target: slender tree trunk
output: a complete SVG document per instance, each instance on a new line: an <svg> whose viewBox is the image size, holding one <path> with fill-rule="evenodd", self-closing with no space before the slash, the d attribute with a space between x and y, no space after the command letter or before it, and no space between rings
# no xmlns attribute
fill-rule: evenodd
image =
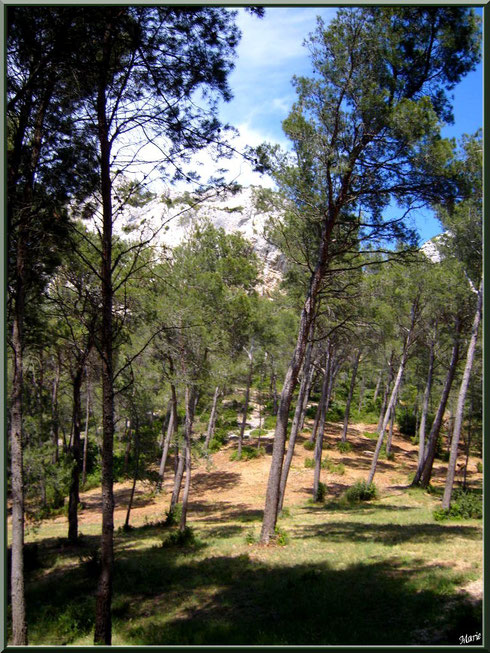
<svg viewBox="0 0 490 653"><path fill-rule="evenodd" d="M378 396L380 386L382 377L382 370L380 370L377 380L373 397L373 403L374 405L376 401Z"/></svg>
<svg viewBox="0 0 490 653"><path fill-rule="evenodd" d="M361 350L359 349L355 359L354 364L352 371L351 381L345 409L344 423L341 441L346 443L347 437L347 433L349 420L350 408L354 390L356 377L359 363L361 355Z"/></svg>
<svg viewBox="0 0 490 653"><path fill-rule="evenodd" d="M361 379L359 391L359 397L358 412L361 413L363 404L364 392L364 387L365 389L364 382L364 377L361 377Z"/></svg>
<svg viewBox="0 0 490 653"><path fill-rule="evenodd" d="M435 417L428 437L427 448L427 453L421 470L416 473L412 485L416 485L420 483L421 487L427 488L430 482L439 433L441 426L447 402L454 377L459 357L459 338L460 326L457 331L456 340L453 346L451 360L447 373L437 412Z"/></svg>
<svg viewBox="0 0 490 653"><path fill-rule="evenodd" d="M274 361L271 355L271 370L270 385L273 401L273 416L277 415L278 409L278 405L277 382L277 375L275 371Z"/></svg>
<svg viewBox="0 0 490 653"><path fill-rule="evenodd" d="M312 443L316 441L316 436L319 423L321 414L321 403L319 400L317 407L317 411L316 409L314 424L313 423L312 431L308 440L311 444Z"/></svg>
<svg viewBox="0 0 490 653"><path fill-rule="evenodd" d="M261 532L261 542L267 544L274 533L277 520L280 488L280 484L286 439L289 410L293 394L304 356L311 324L314 319L318 293L324 276L328 259L328 247L331 233L337 217L334 209L331 214L322 224L322 236L316 266L310 280L308 293L301 314L298 335L293 355L286 373L279 404L273 446L271 464L267 487L263 521Z"/></svg>
<svg viewBox="0 0 490 653"><path fill-rule="evenodd" d="M178 460L174 478L174 485L170 503L169 512L169 517L172 515L178 502L180 493L186 457L186 446L185 443L179 452L177 459Z"/></svg>
<svg viewBox="0 0 490 653"><path fill-rule="evenodd" d="M162 453L159 470L158 490L162 488L164 477L164 472L172 435L177 432L178 425L177 404L177 398L175 385L171 384L171 391L172 395L171 404L171 412L166 435L163 445Z"/></svg>
<svg viewBox="0 0 490 653"><path fill-rule="evenodd" d="M171 420L172 412L172 399L170 399L166 413L162 423L162 427L160 433L158 441L158 445L162 448L165 440L165 435L168 431L168 427Z"/></svg>
<svg viewBox="0 0 490 653"><path fill-rule="evenodd" d="M129 459L131 451L133 439L132 436L132 425L131 418L127 418L126 421L125 435L126 441L125 453L123 465L123 470L125 477L128 473L129 465Z"/></svg>
<svg viewBox="0 0 490 653"><path fill-rule="evenodd" d="M310 370L304 395L303 405L302 405L300 417L298 427L298 432L302 431L304 427L305 418L312 386L314 377L315 371L314 367L310 363Z"/></svg>
<svg viewBox="0 0 490 653"><path fill-rule="evenodd" d="M242 422L239 435L238 442L238 446L237 455L239 460L241 458L242 450L242 446L243 438L246 426L247 415L249 402L250 391L250 387L252 382L253 370L253 354L251 349L249 354L249 373L248 373L246 390Z"/></svg>
<svg viewBox="0 0 490 653"><path fill-rule="evenodd" d="M207 430L204 446L205 451L208 451L209 444L214 434L215 427L217 416L217 411L218 401L220 394L220 390L219 386L216 386L214 394L211 412Z"/></svg>
<svg viewBox="0 0 490 653"><path fill-rule="evenodd" d="M12 507L12 542L11 575L12 637L12 645L17 646L27 646L27 627L25 611L24 574L24 487L23 464L23 426L22 422L23 408L23 333L24 311L24 286L23 282L24 268L22 238L19 233L17 260L17 282L12 332L13 366L10 424L11 432L11 485Z"/></svg>
<svg viewBox="0 0 490 653"><path fill-rule="evenodd" d="M303 377L301 383L291 430L286 457L284 463L281 476L279 501L278 510L282 510L286 486L290 467L294 452L295 443L299 429L301 415L303 411L304 401L311 376L310 375L310 369L312 349L312 343L309 341L303 366Z"/></svg>
<svg viewBox="0 0 490 653"><path fill-rule="evenodd" d="M136 484L139 473L139 427L138 420L136 417L135 424L134 432L135 446L135 460L133 478L133 482L129 499L125 521L124 528L127 529L129 528L130 513L131 511L134 498Z"/></svg>
<svg viewBox="0 0 490 653"><path fill-rule="evenodd" d="M389 431L386 446L386 452L387 458L391 452L391 448L393 435L394 424L396 411L396 399L391 411Z"/></svg>
<svg viewBox="0 0 490 653"><path fill-rule="evenodd" d="M191 477L191 442L194 417L195 398L194 394L196 389L186 386L185 395L186 406L185 429L185 440L186 444L185 453L185 465L186 473L182 504L182 510L179 528L180 531L184 531L186 527L187 511Z"/></svg>
<svg viewBox="0 0 490 653"><path fill-rule="evenodd" d="M51 398L52 402L51 411L51 438L54 448L53 459L53 463L57 463L59 460L59 445L58 441L59 435L59 417L58 396L59 384L61 372L61 363L58 355L56 365L52 388L52 394Z"/></svg>
<svg viewBox="0 0 490 653"><path fill-rule="evenodd" d="M330 345L327 345L327 350L325 364L325 372L320 403L320 416L315 446L314 459L315 463L313 489L313 500L317 502L320 479L322 452L326 413L328 409L328 393L330 384L331 356Z"/></svg>
<svg viewBox="0 0 490 653"><path fill-rule="evenodd" d="M73 386L73 399L72 430L73 434L71 451L74 459L72 470L69 494L68 517L69 526L68 531L68 539L72 542L76 542L78 538L78 517L79 489L81 465L80 437L81 429L81 390L83 375L83 365L79 365L75 372L72 380Z"/></svg>
<svg viewBox="0 0 490 653"><path fill-rule="evenodd" d="M467 352L466 362L459 392L452 436L449 462L442 504L442 508L447 510L450 506L458 452L458 448L463 418L465 401L471 373L481 317L482 308L483 278L479 287L477 306L471 332L471 336Z"/></svg>
<svg viewBox="0 0 490 653"><path fill-rule="evenodd" d="M404 343L399 367L390 399L389 403L382 422L374 455L368 479L368 484L372 484L373 480L386 429L391 412L394 411L396 399L398 394L402 379L414 328L418 311L419 298L417 297L412 304L411 315L411 322L410 327L405 339Z"/></svg>
<svg viewBox="0 0 490 653"><path fill-rule="evenodd" d="M112 50L112 34L113 26L108 23L101 45L101 59L98 72L99 76L97 99L97 122L100 153L100 186L102 202L102 249L101 272L102 298L102 319L100 343L102 363L102 416L103 426L102 449L102 522L100 574L96 594L96 602L94 644L111 645L112 633L111 605L112 601L114 553L113 549L114 511L113 480L114 401L113 378L113 323L112 316L113 294L112 271L112 228L113 218L111 190L111 143L109 137L109 127L106 116L108 75Z"/></svg>
<svg viewBox="0 0 490 653"><path fill-rule="evenodd" d="M89 423L91 404L91 389L90 378L89 373L87 368L86 370L86 382L87 386L86 389L87 393L86 400L86 407L85 430L84 447L83 454L82 477L82 487L86 484L87 468L88 447L89 431Z"/></svg>
<svg viewBox="0 0 490 653"><path fill-rule="evenodd" d="M427 378L424 394L419 427L419 442L418 465L417 471L421 470L423 465L426 447L426 441L425 437L426 433L426 425L430 396L432 385L434 362L435 356L434 352L435 342L431 340L429 355L429 362Z"/></svg>

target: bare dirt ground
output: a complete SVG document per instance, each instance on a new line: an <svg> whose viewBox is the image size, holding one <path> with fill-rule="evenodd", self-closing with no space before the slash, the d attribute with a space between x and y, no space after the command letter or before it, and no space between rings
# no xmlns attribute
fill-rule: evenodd
<svg viewBox="0 0 490 653"><path fill-rule="evenodd" d="M272 446L272 440L266 436L261 438L261 445L267 451L265 456L246 461L230 461L230 456L236 447L236 440L232 439L218 452L205 459L193 461L188 519L192 521L209 519L211 512L215 518L232 517L239 515L259 516L264 506ZM334 464L343 463L346 472L341 475L322 470L321 479L327 486L327 500L336 497L357 480L367 479L377 440L363 436L363 432L375 432L376 424L355 424L348 429L348 440L352 446L352 452L341 454L336 446L341 436L342 424L326 423L323 458L328 457ZM401 492L409 485L409 476L414 473L417 465L417 447L413 445L395 429L392 446L395 460L380 459L377 466L375 482L381 492L393 494ZM130 523L136 526L148 522L155 522L163 520L168 509L173 482L173 460L169 459L162 492L156 495L147 483L137 482ZM313 458L313 452L306 450L303 445L309 435L305 432L298 437L286 491L285 506L302 504L311 497L313 478L313 469L304 467L305 458ZM100 488L81 493L82 508L79 515L79 525L82 532L84 524L99 524L101 507ZM114 519L116 528L124 523L132 482L128 481L114 485L115 509ZM435 460L432 484L439 485L444 483L447 464ZM481 482L481 474L477 473L477 459L470 458L468 469L468 479L471 484ZM66 522L66 516L54 518L53 523L62 524ZM249 438L245 442L252 446L257 443L257 438ZM465 460L461 454L460 463ZM462 472L456 479L460 480Z"/></svg>

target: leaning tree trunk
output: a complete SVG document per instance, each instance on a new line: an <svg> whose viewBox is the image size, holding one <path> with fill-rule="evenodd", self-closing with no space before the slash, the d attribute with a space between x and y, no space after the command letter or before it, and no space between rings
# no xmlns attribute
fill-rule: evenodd
<svg viewBox="0 0 490 653"><path fill-rule="evenodd" d="M458 452L458 447L463 417L465 400L470 378L478 335L479 326L481 318L482 306L483 280L481 279L478 295L477 307L472 327L471 336L467 352L466 362L459 392L453 430L450 455L444 493L442 503L442 508L447 510L450 506Z"/></svg>
<svg viewBox="0 0 490 653"><path fill-rule="evenodd" d="M81 390L84 366L79 364L72 379L73 387L73 401L72 430L73 434L72 441L71 452L73 456L73 461L69 493L68 516L68 539L72 542L76 542L78 538L78 512L81 463L80 436L81 430Z"/></svg>
<svg viewBox="0 0 490 653"><path fill-rule="evenodd" d="M321 466L321 461L323 444L323 440L325 424L325 418L328 408L328 395L331 384L330 380L331 374L332 358L329 343L327 346L325 365L325 372L320 403L321 410L316 439L314 456L315 466L314 471L313 494L313 500L317 502L319 489Z"/></svg>
<svg viewBox="0 0 490 653"><path fill-rule="evenodd" d="M170 410L170 416L166 434L163 444L162 452L159 469L159 476L157 485L157 489L160 490L163 484L164 476L164 472L171 440L173 434L177 432L178 425L177 404L177 398L175 385L171 384L171 396L172 394Z"/></svg>
<svg viewBox="0 0 490 653"><path fill-rule="evenodd" d="M246 391L243 412L242 422L239 435L238 442L237 458L240 459L242 454L242 445L246 424L249 401L251 382L252 384L253 368L253 349L251 348L250 352L248 352L250 362L249 367L249 374L248 372Z"/></svg>
<svg viewBox="0 0 490 653"><path fill-rule="evenodd" d="M215 427L217 416L217 411L218 401L220 394L220 390L219 386L216 386L214 394L213 399L212 407L209 421L205 440L204 445L204 450L207 451L211 440L214 434Z"/></svg>
<svg viewBox="0 0 490 653"><path fill-rule="evenodd" d="M377 426L377 431L379 434L382 425L387 403L391 385L393 378L393 364L394 352L393 350L390 356L388 378L385 385L381 407L379 420Z"/></svg>
<svg viewBox="0 0 490 653"><path fill-rule="evenodd" d="M453 346L451 359L440 400L437 412L435 417L428 437L427 452L421 471L416 473L412 485L420 484L422 487L427 488L430 482L437 444L438 437L452 384L454 378L459 357L459 344L460 326L458 325L457 329L456 340Z"/></svg>
<svg viewBox="0 0 490 653"><path fill-rule="evenodd" d="M373 396L373 405L375 404L377 399L381 382L382 376L382 370L380 370L376 384Z"/></svg>
<svg viewBox="0 0 490 653"><path fill-rule="evenodd" d="M346 442L347 438L347 432L349 420L350 408L354 390L356 377L359 363L361 355L361 350L359 349L355 359L354 363L348 397L346 403L344 421L343 430L341 440L342 442Z"/></svg>
<svg viewBox="0 0 490 653"><path fill-rule="evenodd" d="M310 375L310 368L312 348L312 343L309 341L303 367L303 377L301 383L289 439L287 452L281 476L279 501L278 510L282 510L288 475L294 452L295 443L299 429L301 417L303 412L304 401L311 376Z"/></svg>
<svg viewBox="0 0 490 653"><path fill-rule="evenodd" d="M463 481L463 490L467 489L466 488L467 480L467 472L469 461L471 443L472 427L472 419L474 407L473 402L473 397L471 400L469 415L468 418L467 443L466 441L466 453L464 470Z"/></svg>
<svg viewBox="0 0 490 653"><path fill-rule="evenodd" d="M176 456L177 460L177 464L174 477L174 484L168 514L168 521L171 522L175 511L175 508L178 503L182 482L186 457L186 446L184 442L184 446L180 448L180 450Z"/></svg>
<svg viewBox="0 0 490 653"><path fill-rule="evenodd" d="M298 432L301 432L303 430L304 424L306 417L306 413L314 377L315 375L315 370L314 366L310 364L310 372L307 381L306 390L305 388L304 398L299 421L298 428Z"/></svg>
<svg viewBox="0 0 490 653"><path fill-rule="evenodd" d="M114 407L113 368L113 326L112 229L113 225L111 167L111 142L109 138L109 127L106 114L108 75L112 50L112 25L108 24L101 46L101 60L99 64L99 78L97 98L97 123L100 152L100 186L102 202L102 254L101 258L102 316L100 339L100 348L102 363L102 423L103 429L102 444L102 523L100 573L96 593L96 602L94 640L95 644L111 645L112 633L111 605L112 601L114 553L113 549L114 513L113 478Z"/></svg>
<svg viewBox="0 0 490 653"><path fill-rule="evenodd" d="M136 416L135 423L134 432L135 460L133 476L133 482L129 499L125 521L124 528L127 529L129 528L130 515L134 498L136 484L139 472L139 424Z"/></svg>
<svg viewBox="0 0 490 653"><path fill-rule="evenodd" d="M263 521L261 532L261 542L267 544L274 533L277 520L280 489L280 483L286 440L289 410L304 356L311 324L314 320L317 298L326 269L328 258L328 247L331 233L338 214L334 213L322 223L322 236L318 254L317 263L310 280L307 296L301 314L297 339L292 358L287 370L280 398L273 444L272 457L267 487Z"/></svg>
<svg viewBox="0 0 490 653"><path fill-rule="evenodd" d="M424 394L421 414L419 428L419 442L418 465L417 471L421 471L423 464L425 455L426 443L425 435L426 433L426 425L429 403L430 396L432 385L434 362L435 356L434 352L435 342L431 340L429 356L429 362L427 378Z"/></svg>
<svg viewBox="0 0 490 653"><path fill-rule="evenodd" d="M396 402L397 400L395 398L395 402L392 408L389 424L389 431L386 446L386 453L387 457L388 457L391 451L391 449L393 434L394 425L396 409Z"/></svg>
<svg viewBox="0 0 490 653"><path fill-rule="evenodd" d="M368 484L372 484L375 473L387 425L392 411L394 411L396 399L398 394L402 379L411 342L416 320L419 299L417 297L412 304L411 315L411 323L404 342L399 368L389 402L382 422L374 455L368 479Z"/></svg>
<svg viewBox="0 0 490 653"><path fill-rule="evenodd" d="M182 503L182 510L179 528L180 531L184 531L186 527L187 511L191 477L191 442L194 417L194 409L196 404L195 399L195 389L188 386L186 386L185 395L186 406L185 427L184 431L185 435L185 469L186 475Z"/></svg>

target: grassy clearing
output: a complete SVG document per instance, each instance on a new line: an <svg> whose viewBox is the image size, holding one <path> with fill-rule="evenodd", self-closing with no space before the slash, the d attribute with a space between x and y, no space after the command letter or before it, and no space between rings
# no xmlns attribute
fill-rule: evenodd
<svg viewBox="0 0 490 653"><path fill-rule="evenodd" d="M249 511L233 518L214 515L204 521L191 522L193 536L180 542L173 529L159 523L116 533L116 556L114 586L114 645L257 645L326 644L330 645L403 644L459 644L458 635L481 631L481 602L470 602L460 588L481 577L481 522L473 520L446 523L434 522L432 512L439 499L415 488L401 493L386 494L376 501L351 507L327 498L327 504L306 503L284 509L277 528L284 546L262 547L256 544L260 531L261 511ZM92 555L98 536L87 533L78 547L68 546L64 540L48 537L49 525L44 523L36 533L38 566L28 572L27 594L30 643L88 645L92 640L97 564ZM171 538L172 546L161 546Z"/></svg>

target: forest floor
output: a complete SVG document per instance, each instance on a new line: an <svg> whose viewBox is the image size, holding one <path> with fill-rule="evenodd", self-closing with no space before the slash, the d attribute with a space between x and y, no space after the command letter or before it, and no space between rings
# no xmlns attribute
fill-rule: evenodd
<svg viewBox="0 0 490 653"><path fill-rule="evenodd" d="M233 438L217 454L194 461L188 517L195 539L182 546L172 546L167 539L176 530L163 525L172 489L171 463L160 495L142 482L137 485L128 533L122 530L131 487L130 481L115 484L115 514L114 645L203 645L220 644L289 645L460 644L459 637L481 633L482 577L482 526L479 520L436 522L431 512L438 507L447 464L436 459L432 494L408 486L417 464L417 447L395 430L392 449L395 460L379 459L375 480L380 496L376 501L349 507L338 501L341 493L358 480L366 480L377 440L364 434L376 431L374 424L353 424L348 430L351 452L338 452L341 424L327 423L323 457L333 464L321 473L328 490L324 505L311 502L313 471L304 462L314 454L303 447L310 431L304 431L297 441L282 514L278 523L281 544L265 547L258 545L272 446L270 438L260 438L266 454L248 461L230 461L237 442ZM26 542L38 542L37 563L27 577L28 614L31 644L91 644L97 563L93 552L100 532L100 488L81 493L79 525L82 535L79 547L66 544L67 520L63 515L27 528ZM468 473L469 487L482 488L476 458L470 458ZM252 437L245 444L257 444Z"/></svg>

